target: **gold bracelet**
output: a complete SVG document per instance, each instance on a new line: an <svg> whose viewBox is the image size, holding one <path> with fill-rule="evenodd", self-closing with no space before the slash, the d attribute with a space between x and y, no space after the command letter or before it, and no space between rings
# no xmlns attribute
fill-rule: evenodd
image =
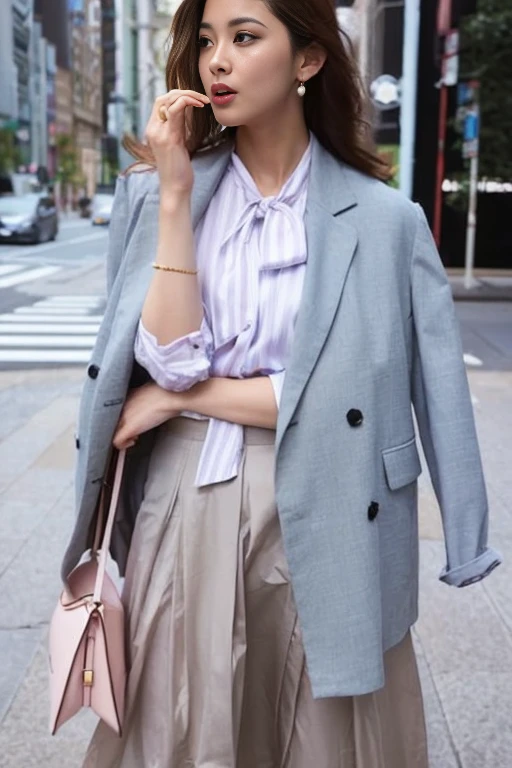
<svg viewBox="0 0 512 768"><path fill-rule="evenodd" d="M162 265L155 262L152 266L154 269L163 271L168 272L174 272L182 274L191 275L197 275L198 271L196 270L194 271L176 268L165 266L167 265Z"/></svg>

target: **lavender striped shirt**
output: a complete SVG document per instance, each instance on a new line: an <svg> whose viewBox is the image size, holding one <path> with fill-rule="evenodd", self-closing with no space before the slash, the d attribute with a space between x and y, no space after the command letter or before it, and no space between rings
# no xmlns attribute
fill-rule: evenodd
<svg viewBox="0 0 512 768"><path fill-rule="evenodd" d="M170 391L184 391L211 377L247 378L257 376L270 376L279 406L287 361L303 287L307 257L307 246L304 222L313 138L297 168L277 196L263 198L247 169L235 153L220 184L195 232L196 255L203 302L204 318L200 329L165 346L159 346L157 340L140 322L135 345L135 357L160 386ZM211 418L195 481L198 487L229 480L237 475L243 449L243 426ZM190 418L204 418L196 414L185 412Z"/></svg>

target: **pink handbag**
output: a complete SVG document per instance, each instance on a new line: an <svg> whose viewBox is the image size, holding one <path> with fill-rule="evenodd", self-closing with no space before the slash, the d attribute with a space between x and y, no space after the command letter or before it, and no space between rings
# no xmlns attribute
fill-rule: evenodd
<svg viewBox="0 0 512 768"><path fill-rule="evenodd" d="M106 564L120 490L126 452L122 451L118 455L108 516L100 551L98 547L104 521L105 491L101 496L93 546L90 560L77 566L69 576L67 586L62 593L52 618L49 635L50 694L51 701L50 728L52 735L83 707L89 707L121 737L122 732L126 679L124 610L118 591L106 571Z"/></svg>

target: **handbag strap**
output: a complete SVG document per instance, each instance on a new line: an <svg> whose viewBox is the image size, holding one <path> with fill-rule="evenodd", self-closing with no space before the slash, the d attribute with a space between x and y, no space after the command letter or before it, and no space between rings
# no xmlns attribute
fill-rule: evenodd
<svg viewBox="0 0 512 768"><path fill-rule="evenodd" d="M119 498L124 467L125 465L126 451L124 450L119 452L116 465L114 480L108 515L101 545L100 555L99 559L93 598L93 602L99 604L101 600L106 565ZM93 548L95 554L98 550L99 538L103 521L105 500L105 494L103 491L100 504Z"/></svg>

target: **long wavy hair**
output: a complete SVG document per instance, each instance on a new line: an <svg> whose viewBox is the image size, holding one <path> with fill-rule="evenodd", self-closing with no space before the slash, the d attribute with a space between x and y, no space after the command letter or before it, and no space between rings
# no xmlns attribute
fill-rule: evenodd
<svg viewBox="0 0 512 768"><path fill-rule="evenodd" d="M352 44L347 34L339 28L333 0L262 0L273 15L285 25L289 32L293 53L299 52L312 44L320 45L327 53L326 62L321 71L309 81L304 102L306 124L327 151L336 158L372 177L387 181L390 176L389 165L377 154L373 141L371 128L366 118L366 103L362 84ZM183 0L174 16L170 33L172 42L166 67L166 89L190 89L204 93L198 65L199 52L198 37L206 0ZM210 105L201 110L191 110L188 125L188 148L192 156L198 151L231 139L236 133L236 128L221 129ZM150 165L156 164L149 145L130 137L125 137L124 146L137 160Z"/></svg>

